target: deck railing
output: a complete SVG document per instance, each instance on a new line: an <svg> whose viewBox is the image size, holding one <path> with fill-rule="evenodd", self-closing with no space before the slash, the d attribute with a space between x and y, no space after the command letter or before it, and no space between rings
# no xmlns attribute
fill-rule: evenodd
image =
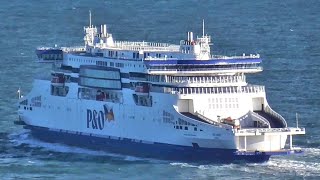
<svg viewBox="0 0 320 180"><path fill-rule="evenodd" d="M241 76L236 75L238 76L221 76L201 77L195 77L169 76L160 78L151 76L148 76L147 79L143 79L152 82L159 83L163 83L182 84L222 84L220 85L231 84L238 85L246 83L246 79L245 76Z"/></svg>
<svg viewBox="0 0 320 180"><path fill-rule="evenodd" d="M61 47L61 49L65 52L81 52L86 51L86 50L85 46L76 46L72 47Z"/></svg>
<svg viewBox="0 0 320 180"><path fill-rule="evenodd" d="M173 83L233 83L244 82L246 81L245 76L230 76L208 77L181 77L169 76L166 82Z"/></svg>
<svg viewBox="0 0 320 180"><path fill-rule="evenodd" d="M215 126L227 128L232 128L232 126L230 125L225 124L217 122L201 114L197 112L195 112L195 115L211 124L215 125Z"/></svg>
<svg viewBox="0 0 320 180"><path fill-rule="evenodd" d="M161 43L143 42L138 42L120 41L115 41L114 43L114 47L123 49L123 50L142 51L170 51L177 52L180 50L180 46L176 45L172 45L167 43Z"/></svg>
<svg viewBox="0 0 320 180"><path fill-rule="evenodd" d="M217 55L213 55L211 56L213 60L214 59L245 59L256 58L260 58L260 54L250 54L248 55L244 54L241 56L229 56Z"/></svg>
<svg viewBox="0 0 320 180"><path fill-rule="evenodd" d="M65 52L79 52L84 51L86 50L85 46L76 46L72 47L38 47L37 50L51 50L60 49Z"/></svg>
<svg viewBox="0 0 320 180"><path fill-rule="evenodd" d="M197 71L201 72L204 71L227 70L257 70L262 71L263 69L262 67L258 66L243 66L241 67L220 68L197 68L179 69L166 69L165 67L161 68L153 67L154 68L150 68L147 70L151 73L168 72L191 72L189 71L193 72Z"/></svg>
<svg viewBox="0 0 320 180"><path fill-rule="evenodd" d="M242 93L263 93L265 92L265 88L264 86L250 85L249 86L245 86L235 87L236 86L230 87L191 87L173 88L173 89L177 91L181 94L185 94L183 95L190 94L215 94Z"/></svg>
<svg viewBox="0 0 320 180"><path fill-rule="evenodd" d="M305 132L305 128L254 128L250 129L234 129L234 132L238 134L256 133L266 133L283 132L291 132L293 134L304 134Z"/></svg>

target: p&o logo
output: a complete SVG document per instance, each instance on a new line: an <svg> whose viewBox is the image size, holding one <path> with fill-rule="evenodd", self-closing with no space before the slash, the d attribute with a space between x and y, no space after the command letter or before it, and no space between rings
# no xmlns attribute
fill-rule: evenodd
<svg viewBox="0 0 320 180"><path fill-rule="evenodd" d="M102 107L104 107L104 110L99 111L95 110L87 109L87 128L98 129L102 130L103 128L104 130L105 122L106 121L111 122L109 121L114 121L114 117L113 110L112 108L108 108L106 104Z"/></svg>

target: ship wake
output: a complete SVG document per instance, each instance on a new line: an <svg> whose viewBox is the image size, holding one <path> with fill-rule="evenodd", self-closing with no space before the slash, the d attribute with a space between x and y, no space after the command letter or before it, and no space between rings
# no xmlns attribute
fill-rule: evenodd
<svg viewBox="0 0 320 180"><path fill-rule="evenodd" d="M201 176L207 177L209 176L220 177L229 177L230 173L240 173L249 177L263 177L267 176L274 179L278 179L279 175L290 178L301 177L309 177L320 176L320 162L317 161L320 159L320 148L306 148L303 155L295 156L276 156L271 158L268 162L264 163L251 163L229 164L202 164L182 163L178 162L170 163L171 166L178 167L182 169L196 169L197 174L193 175L196 177Z"/></svg>

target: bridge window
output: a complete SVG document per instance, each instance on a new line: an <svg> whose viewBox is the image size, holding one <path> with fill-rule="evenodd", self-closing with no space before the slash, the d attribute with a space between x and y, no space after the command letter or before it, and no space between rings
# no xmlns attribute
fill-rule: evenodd
<svg viewBox="0 0 320 180"><path fill-rule="evenodd" d="M137 59L139 54L137 53L135 53L135 59Z"/></svg>
<svg viewBox="0 0 320 180"><path fill-rule="evenodd" d="M66 96L68 94L69 88L68 86L55 86L51 85L51 95L58 96Z"/></svg>

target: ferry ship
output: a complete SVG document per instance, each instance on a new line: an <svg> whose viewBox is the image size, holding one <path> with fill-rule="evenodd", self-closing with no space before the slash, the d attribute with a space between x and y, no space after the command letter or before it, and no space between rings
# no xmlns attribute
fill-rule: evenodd
<svg viewBox="0 0 320 180"><path fill-rule="evenodd" d="M36 51L39 63L52 63L52 70L47 77L35 79L31 92L24 96L20 94L18 111L19 119L15 124L22 124L25 128L30 129L33 136L45 141L56 142L143 157L176 160L222 162L234 162L238 161L257 162L265 162L273 155L283 155L301 153L301 149L292 146L292 136L305 134L305 129L297 127L288 127L286 120L269 106L266 97L265 87L261 85L255 85L247 83L245 74L250 73L258 73L262 71L262 60L259 54L233 56L211 55L211 37L204 32L204 21L202 36L194 37L193 32L188 32L186 39L180 41L178 45L165 43L116 41L108 31L106 25L96 27L91 24L91 13L89 26L84 27L84 46L74 47L40 47Z"/></svg>

